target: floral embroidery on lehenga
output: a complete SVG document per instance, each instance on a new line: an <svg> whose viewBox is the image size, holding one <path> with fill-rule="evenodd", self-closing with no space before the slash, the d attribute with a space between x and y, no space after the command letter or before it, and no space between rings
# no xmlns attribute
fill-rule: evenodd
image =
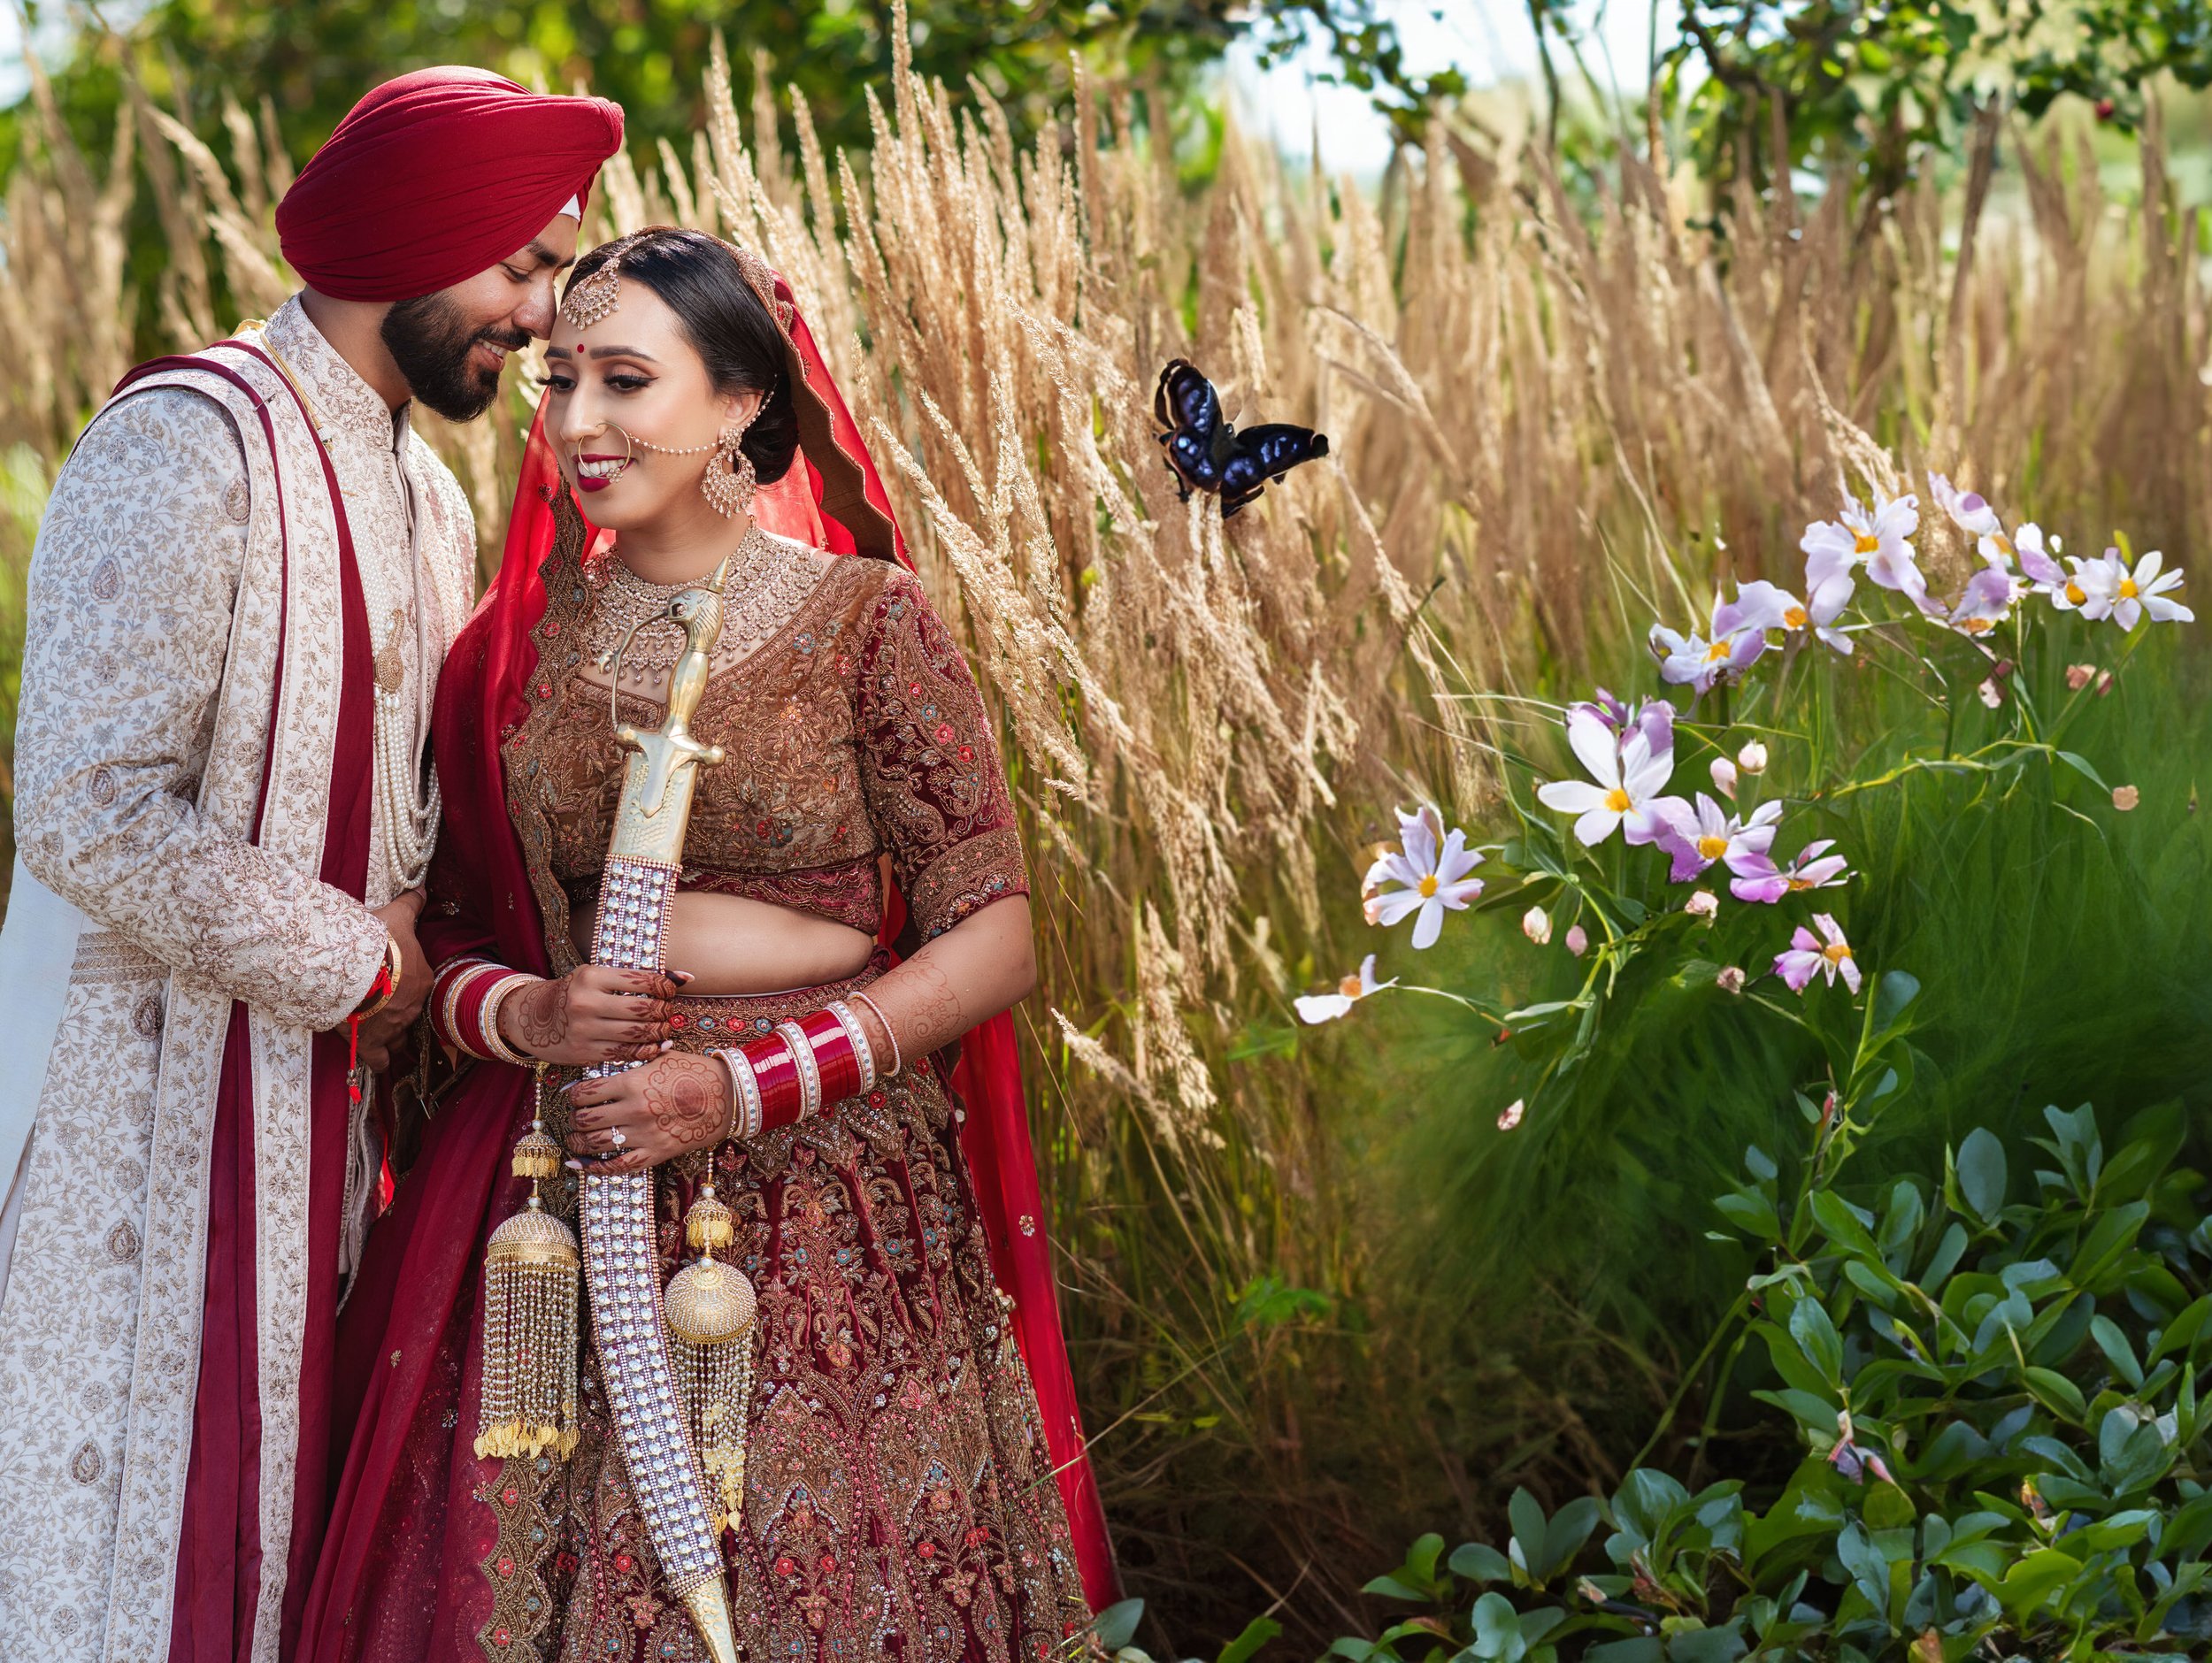
<svg viewBox="0 0 2212 1663"><path fill-rule="evenodd" d="M738 1640L750 1663L1032 1663L1061 1650L1088 1619L1062 1498L959 1146L954 1100L933 1061L911 1061L903 1074L809 1121L712 1151L717 1189L735 1215L736 1248L760 1298L743 1528L722 1537ZM687 844L686 885L772 899L874 932L881 914L884 854L925 939L1027 883L989 718L955 646L908 573L857 558L833 564L780 637L711 683L694 727L729 756L703 778ZM705 1656L683 1610L666 1588L616 1445L589 1346L581 1372L581 1438L570 1461L510 1460L477 1495L499 1522L483 1567L495 1599L477 1639L486 1658L625 1663ZM580 538L562 535L543 567L548 595L529 715L503 746L510 802L559 969L572 966L567 919L592 903L618 788L606 691L580 678L570 645L591 591L580 574ZM687 998L680 1045L701 1050L810 1009L882 972L881 956L852 981L757 998ZM703 1152L660 1168L657 1192L664 1276L680 1268L682 1215L710 1157ZM564 1178L548 1204L574 1222L574 1181ZM657 721L657 707L625 697L625 718ZM565 1132L565 1100L549 1093L549 1130Z"/></svg>

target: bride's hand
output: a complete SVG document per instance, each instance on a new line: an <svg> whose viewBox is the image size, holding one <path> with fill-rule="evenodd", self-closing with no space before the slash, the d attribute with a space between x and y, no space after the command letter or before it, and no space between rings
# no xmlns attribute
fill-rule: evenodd
<svg viewBox="0 0 2212 1663"><path fill-rule="evenodd" d="M726 1067L714 1058L673 1052L614 1077L581 1081L568 1089L573 1130L567 1140L571 1153L584 1158L589 1169L616 1174L641 1171L693 1150L710 1147L720 1141L731 1124L732 1087ZM614 1160L598 1159L619 1150Z"/></svg>
<svg viewBox="0 0 2212 1663"><path fill-rule="evenodd" d="M547 1062L575 1066L612 1060L636 1061L655 1057L672 1031L667 1022L679 984L663 973L586 965L558 979L538 981L512 993L500 1005L498 1024L501 1036L518 1050Z"/></svg>

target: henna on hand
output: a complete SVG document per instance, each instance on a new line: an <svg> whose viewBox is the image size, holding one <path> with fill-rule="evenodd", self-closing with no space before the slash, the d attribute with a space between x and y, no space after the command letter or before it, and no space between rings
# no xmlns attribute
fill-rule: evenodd
<svg viewBox="0 0 2212 1663"><path fill-rule="evenodd" d="M511 1011L516 1031L513 1037L526 1052L544 1056L565 1043L568 1027L568 981L564 978L537 982L520 990L503 1005L499 1014L503 1021Z"/></svg>
<svg viewBox="0 0 2212 1663"><path fill-rule="evenodd" d="M723 1065L710 1058L672 1053L647 1066L642 1084L642 1102L660 1133L682 1150L707 1147L719 1142L730 1122L730 1084Z"/></svg>

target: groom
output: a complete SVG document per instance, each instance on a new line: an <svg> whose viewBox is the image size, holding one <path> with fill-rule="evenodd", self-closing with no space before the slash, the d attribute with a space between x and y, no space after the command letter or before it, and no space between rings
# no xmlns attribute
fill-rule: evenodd
<svg viewBox="0 0 2212 1663"><path fill-rule="evenodd" d="M140 366L93 420L56 482L33 559L17 743L17 869L0 966L0 1176L10 1179L0 1258L0 1658L241 1663L289 1655L326 1507L333 1329L342 1279L375 1194L380 1151L349 1081L352 1052L378 1067L423 1003L430 977L412 931L438 809L425 751L440 662L472 605L474 541L468 500L408 423L412 401L463 421L489 406L507 354L550 332L556 274L572 260L584 196L623 132L619 108L598 99L539 96L480 71L442 68L406 75L368 94L300 175L276 214L284 255L307 284L268 320L197 355Z"/></svg>

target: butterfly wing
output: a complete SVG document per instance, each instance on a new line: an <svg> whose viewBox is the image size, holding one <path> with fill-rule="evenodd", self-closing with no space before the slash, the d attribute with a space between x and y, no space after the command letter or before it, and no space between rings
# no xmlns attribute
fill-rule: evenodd
<svg viewBox="0 0 2212 1663"><path fill-rule="evenodd" d="M1219 490L1225 457L1222 441L1226 435L1218 397L1208 379L1190 363L1180 358L1171 361L1163 372L1156 392L1155 412L1164 429L1156 436L1186 496L1192 488L1210 492Z"/></svg>
<svg viewBox="0 0 2212 1663"><path fill-rule="evenodd" d="M1266 482L1280 479L1293 467L1329 454L1327 435L1289 424L1259 424L1235 433L1232 456L1220 471L1225 518L1259 495Z"/></svg>

